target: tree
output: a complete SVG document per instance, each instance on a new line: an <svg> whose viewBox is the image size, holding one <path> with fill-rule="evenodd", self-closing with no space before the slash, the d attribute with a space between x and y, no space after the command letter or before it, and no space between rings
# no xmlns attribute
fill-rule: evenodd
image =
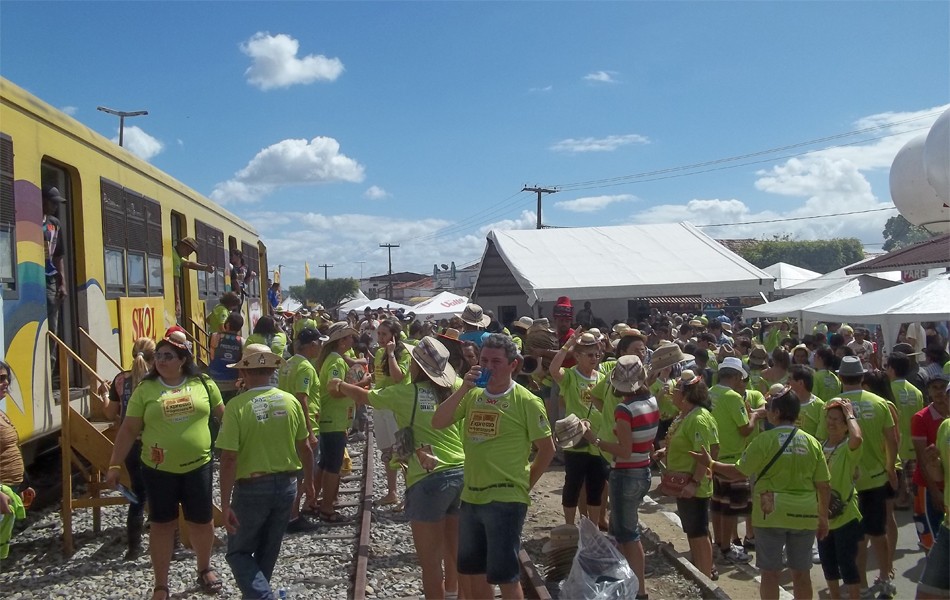
<svg viewBox="0 0 950 600"><path fill-rule="evenodd" d="M769 240L756 240L736 250L737 254L760 269L779 262L783 262L821 273L826 273L854 263L864 258L863 246L859 240L854 238L843 238L813 241L797 241L788 239L787 236Z"/></svg>
<svg viewBox="0 0 950 600"><path fill-rule="evenodd" d="M882 234L885 240L883 247L883 251L891 251L929 239L935 235L923 227L912 224L901 215L897 215L888 219L885 224Z"/></svg>
<svg viewBox="0 0 950 600"><path fill-rule="evenodd" d="M359 282L352 278L340 278L338 279L307 279L303 285L290 287L289 291L290 295L305 304L319 303L328 308L339 305L348 298L354 295L359 288Z"/></svg>

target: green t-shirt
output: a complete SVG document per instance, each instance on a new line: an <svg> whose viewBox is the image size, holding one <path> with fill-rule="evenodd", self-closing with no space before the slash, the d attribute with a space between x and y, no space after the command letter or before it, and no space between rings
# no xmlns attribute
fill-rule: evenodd
<svg viewBox="0 0 950 600"><path fill-rule="evenodd" d="M316 320L307 318L294 321L292 327L292 331L295 337L299 335L302 330L306 328L318 329L318 326Z"/></svg>
<svg viewBox="0 0 950 600"><path fill-rule="evenodd" d="M408 383L401 385L394 385L381 389L375 389L369 392L369 402L373 407L392 411L400 428L408 427L412 423L415 449L427 446L427 452L437 458L437 465L432 473L460 467L466 462L461 437L463 423L456 423L444 429L434 429L431 424L433 416L439 404L439 400L436 391L430 383L413 384ZM409 461L407 477L407 487L411 487L428 475L414 452ZM414 420L413 418L413 404L417 402ZM453 389L460 385L459 379Z"/></svg>
<svg viewBox="0 0 950 600"><path fill-rule="evenodd" d="M829 520L829 528L833 530L861 517L858 505L857 493L854 487L854 479L862 451L861 446L853 450L848 447L848 438L846 438L836 446L829 446L826 442L823 448L830 474L830 483L832 496L836 494L842 501L847 501L845 510L839 517Z"/></svg>
<svg viewBox="0 0 950 600"><path fill-rule="evenodd" d="M463 501L475 504L485 504L491 502L517 502L530 504L529 489L529 456L533 441L549 437L551 432L543 401L521 385L514 383L504 394L494 396L481 388L474 388L464 395L454 415L455 423L464 419L463 432L463 446L465 455Z"/></svg>
<svg viewBox="0 0 950 600"><path fill-rule="evenodd" d="M314 435L318 435L319 431L320 397L320 382L313 364L305 356L297 354L285 362L279 369L278 382L278 387L282 390L291 394L296 398L299 393L307 394L308 418Z"/></svg>
<svg viewBox="0 0 950 600"><path fill-rule="evenodd" d="M612 372L617 364L617 359L612 359L601 362L598 367L598 371L604 376L604 379L608 385L609 383L609 377Z"/></svg>
<svg viewBox="0 0 950 600"><path fill-rule="evenodd" d="M374 362L374 387L377 389L383 389L392 385L395 383L392 378L384 373L383 366L388 360L386 353L386 349L381 347L376 352ZM397 361L401 372L403 373L403 377L400 383L407 383L410 364L410 350L404 347L401 356Z"/></svg>
<svg viewBox="0 0 950 600"><path fill-rule="evenodd" d="M177 250L173 248L172 256L173 262L173 278L177 279L182 277L182 264L183 260L181 256Z"/></svg>
<svg viewBox="0 0 950 600"><path fill-rule="evenodd" d="M944 505L950 508L950 420L944 420L938 429L936 440L936 446L939 452L941 460L944 476ZM946 514L943 519L945 525L949 522Z"/></svg>
<svg viewBox="0 0 950 600"><path fill-rule="evenodd" d="M717 384L710 389L709 395L712 406L711 415L716 419L720 444L719 456L717 461L734 465L741 455L746 446L746 437L740 433L739 429L749 423L749 416L745 406L744 398L730 388Z"/></svg>
<svg viewBox="0 0 950 600"><path fill-rule="evenodd" d="M950 360L943 365L943 373L945 373L950 374Z"/></svg>
<svg viewBox="0 0 950 600"><path fill-rule="evenodd" d="M764 395L756 389L747 389L745 393L745 399L750 409L754 410L766 406L766 401ZM746 446L760 433L765 430L765 420L760 419L757 423L756 426L746 439Z"/></svg>
<svg viewBox="0 0 950 600"><path fill-rule="evenodd" d="M674 421L670 428L667 450L667 468L672 471L693 473L696 465L693 458L687 453L691 451L699 452L702 446L711 452L713 446L719 444L718 430L716 421L712 414L704 408L698 406L682 418ZM696 497L707 498L712 496L712 480L707 474L697 488Z"/></svg>
<svg viewBox="0 0 950 600"><path fill-rule="evenodd" d="M887 401L873 393L862 390L843 391L839 396L851 402L854 414L862 431L862 453L858 469L858 477L855 482L856 488L859 492L883 486L887 483L885 430L895 425L892 414L887 406ZM820 419L818 437L824 440L827 436L826 420Z"/></svg>
<svg viewBox="0 0 950 600"><path fill-rule="evenodd" d="M836 374L828 370L823 369L818 371L814 374L813 393L826 403L840 394L841 390L841 384Z"/></svg>
<svg viewBox="0 0 950 600"><path fill-rule="evenodd" d="M216 448L237 452L237 480L256 474L266 474L297 471L302 468L296 448L297 441L306 439L309 435L301 406L295 397L283 390L268 386L248 390L233 398L225 408L224 418L216 443Z"/></svg>
<svg viewBox="0 0 950 600"><path fill-rule="evenodd" d="M819 424L824 418L823 408L825 403L815 395L812 395L808 402L801 405L799 415L795 425L814 437L817 435Z"/></svg>
<svg viewBox="0 0 950 600"><path fill-rule="evenodd" d="M904 461L915 460L916 456L915 450L912 442L910 428L911 420L915 414L921 410L924 406L922 393L911 383L903 379L898 379L891 382L891 386L899 419L898 427L900 434L899 456Z"/></svg>
<svg viewBox="0 0 950 600"><path fill-rule="evenodd" d="M592 403L592 391L594 387L603 377L599 371L594 371L590 379L579 373L575 366L565 370L560 383L560 393L565 402L565 415L574 414L581 419L586 419L590 421L592 430L596 436L604 427L604 420L602 415ZM601 454L599 449L591 443L579 448L566 448L564 452L579 452L597 455Z"/></svg>
<svg viewBox="0 0 950 600"><path fill-rule="evenodd" d="M217 304L208 316L206 325L207 325L209 334L222 332L224 323L230 314L230 310L222 304Z"/></svg>
<svg viewBox="0 0 950 600"><path fill-rule="evenodd" d="M623 401L623 397L616 394L609 382L609 376L603 376L591 390L592 397L600 399L603 403L602 418L602 426L599 432L599 436L603 442L613 443L617 441L615 426L616 425L615 414L616 407ZM612 455L605 450L601 449L602 455L609 460L612 460ZM617 364L614 360L613 365Z"/></svg>
<svg viewBox="0 0 950 600"><path fill-rule="evenodd" d="M205 376L186 378L182 385L173 387L167 386L159 379L146 379L137 386L129 400L126 416L143 418L141 462L150 468L169 473L186 473L201 467L211 460L211 436L208 422L213 409L223 403L220 393L214 382Z"/></svg>
<svg viewBox="0 0 950 600"><path fill-rule="evenodd" d="M675 418L679 412L672 400L673 381L665 381L658 378L650 387L650 394L657 399L661 420L667 420Z"/></svg>
<svg viewBox="0 0 950 600"><path fill-rule="evenodd" d="M347 431L351 425L355 414L355 406L354 401L346 397L337 398L330 395L327 386L333 378L344 380L348 369L347 364L341 355L332 351L325 359L319 375L320 387L321 409L319 417L320 431L326 433Z"/></svg>
<svg viewBox="0 0 950 600"><path fill-rule="evenodd" d="M756 527L783 528L815 531L818 523L818 501L815 483L830 481L830 475L821 444L812 436L799 430L792 441L763 477L758 475L778 452L793 429L786 424L761 433L749 446L736 464L738 470L748 476L754 476L752 525ZM766 515L763 511L761 493L774 492L774 511Z"/></svg>
<svg viewBox="0 0 950 600"><path fill-rule="evenodd" d="M265 335L253 333L245 339L244 348L253 343L262 344L268 346L274 354L282 357L287 344L286 335L282 332L277 332L268 340Z"/></svg>

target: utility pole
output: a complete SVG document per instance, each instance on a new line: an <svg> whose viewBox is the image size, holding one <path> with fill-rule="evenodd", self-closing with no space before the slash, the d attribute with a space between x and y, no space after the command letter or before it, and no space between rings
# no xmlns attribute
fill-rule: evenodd
<svg viewBox="0 0 950 600"><path fill-rule="evenodd" d="M366 261L356 261L360 266L360 281L362 281L363 277L363 265L364 265Z"/></svg>
<svg viewBox="0 0 950 600"><path fill-rule="evenodd" d="M328 268L332 268L334 266L332 265L325 264L321 265L318 265L318 267L323 268L325 273L325 280L329 279L328 278Z"/></svg>
<svg viewBox="0 0 950 600"><path fill-rule="evenodd" d="M552 189L537 187L529 187L525 186L522 191L526 191L535 192L537 195L537 224L536 229L543 229L542 220L542 194L545 193L549 194L558 192L556 189Z"/></svg>
<svg viewBox="0 0 950 600"><path fill-rule="evenodd" d="M391 302L393 299L393 292L392 265L391 252L392 248L397 248L401 247L397 244L386 243L388 244L379 244L379 247L383 248L387 248L388 252L388 266L389 264L388 273L389 282L388 285L388 298Z"/></svg>

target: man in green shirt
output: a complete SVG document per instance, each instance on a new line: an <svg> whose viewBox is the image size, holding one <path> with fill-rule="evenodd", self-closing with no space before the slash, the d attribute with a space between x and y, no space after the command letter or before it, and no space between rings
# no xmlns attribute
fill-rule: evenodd
<svg viewBox="0 0 950 600"><path fill-rule="evenodd" d="M909 494L907 478L913 473L916 456L911 433L911 420L924 406L922 393L908 379L912 370L912 363L910 358L907 354L894 351L887 357L886 372L891 383L891 387L898 416L898 427L900 442L898 452L903 468L899 471L898 494L895 505L898 509L905 510L909 507Z"/></svg>
<svg viewBox="0 0 950 600"><path fill-rule="evenodd" d="M297 474L302 470L305 491L313 498L313 457L305 416L300 404L292 395L270 385L271 378L283 360L269 351L262 350L244 354L239 362L231 365L245 382L247 390L230 401L226 407L217 447L222 451L220 467L221 509L228 535L227 560L244 598L274 598L269 582L275 566L295 495Z"/></svg>
<svg viewBox="0 0 950 600"><path fill-rule="evenodd" d="M789 369L789 385L801 402L801 409L795 425L811 435L816 436L820 424L824 417L823 408L826 403L812 392L815 381L815 371L810 367L799 365L792 365Z"/></svg>
<svg viewBox="0 0 950 600"><path fill-rule="evenodd" d="M464 419L463 446L465 454L464 477L459 532L458 568L463 596L469 598L493 598L495 583L500 586L503 598L523 598L520 582L520 537L530 498L529 491L546 469L554 454L554 445L547 416L542 400L512 380L519 365L517 347L509 337L502 334L491 334L483 342L479 363L467 373L460 388L439 406L432 418L432 426L439 430ZM484 369L491 372L485 388L476 387L475 382ZM538 449L533 462L528 460L532 445Z"/></svg>

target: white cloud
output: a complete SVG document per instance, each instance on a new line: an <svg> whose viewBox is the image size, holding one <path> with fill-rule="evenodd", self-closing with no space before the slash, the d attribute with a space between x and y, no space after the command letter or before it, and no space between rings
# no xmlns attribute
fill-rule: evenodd
<svg viewBox="0 0 950 600"><path fill-rule="evenodd" d="M623 135L611 135L601 138L588 137L579 139L569 138L561 140L551 145L548 149L558 152L570 152L574 153L591 152L606 152L613 151L623 146L634 144L650 144L649 138L638 134L625 134Z"/></svg>
<svg viewBox="0 0 950 600"><path fill-rule="evenodd" d="M64 113L70 116L74 116L76 115L78 111L78 107L72 106L65 106L60 109L63 113Z"/></svg>
<svg viewBox="0 0 950 600"><path fill-rule="evenodd" d="M153 137L145 132L137 126L126 126L124 129L123 142L123 146L132 153L142 159L148 161L161 152L164 148L164 144L159 140ZM111 139L115 143L119 143L119 137L117 135Z"/></svg>
<svg viewBox="0 0 950 600"><path fill-rule="evenodd" d="M609 71L599 70L588 74L583 77L583 80L598 83L615 83L618 81L613 77L618 73L615 71Z"/></svg>
<svg viewBox="0 0 950 600"><path fill-rule="evenodd" d="M365 168L355 160L340 153L340 145L335 139L327 137L316 137L309 141L305 139L285 139L262 150L230 180L217 184L210 195L212 199L222 204L233 202L242 203L255 202L282 186L295 185L311 185L334 182L363 182Z"/></svg>
<svg viewBox="0 0 950 600"><path fill-rule="evenodd" d="M384 199L390 196L390 194L380 187L375 185L373 185L364 192L363 197L367 199L374 200L379 200Z"/></svg>
<svg viewBox="0 0 950 600"><path fill-rule="evenodd" d="M242 52L252 58L253 64L244 72L248 82L264 91L276 88L284 88L297 84L307 84L317 81L335 81L344 71L343 63L337 58L328 58L322 55L309 55L298 59L299 41L285 34L270 35L264 32L258 32L240 46Z"/></svg>
<svg viewBox="0 0 950 600"><path fill-rule="evenodd" d="M584 197L573 200L555 202L554 207L573 212L594 212L602 210L612 204L623 202L627 202L636 200L636 196L629 194L620 194L616 195L607 195Z"/></svg>
<svg viewBox="0 0 950 600"><path fill-rule="evenodd" d="M542 93L549 92L553 90L553 85L548 85L543 87L535 87L529 88L529 92L534 93Z"/></svg>

